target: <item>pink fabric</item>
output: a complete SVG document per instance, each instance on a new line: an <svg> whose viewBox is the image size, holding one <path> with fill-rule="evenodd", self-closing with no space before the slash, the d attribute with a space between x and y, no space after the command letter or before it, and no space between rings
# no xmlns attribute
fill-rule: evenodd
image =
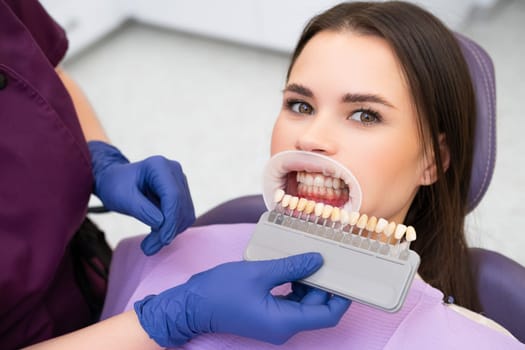
<svg viewBox="0 0 525 350"><path fill-rule="evenodd" d="M185 344L181 349L332 349L473 349L524 349L524 345L506 336L467 319L442 304L442 293L420 280L415 280L401 310L393 314L380 311L357 303L353 303L338 325L333 328L299 333L283 345L277 346L228 334L206 334L198 337ZM142 236L125 240L119 244L114 255L107 301L103 314L104 318L132 308L133 302L146 296L185 282L191 275L228 261L242 260L242 255L254 226L253 224L237 224L233 225L217 225L191 228L176 238L172 244L152 257L145 257L141 252L139 246ZM286 293L288 285L276 289L276 293Z"/></svg>

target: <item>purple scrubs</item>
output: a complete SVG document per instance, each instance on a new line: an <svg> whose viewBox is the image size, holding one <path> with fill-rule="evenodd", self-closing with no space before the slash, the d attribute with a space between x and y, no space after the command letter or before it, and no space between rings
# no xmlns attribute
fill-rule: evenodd
<svg viewBox="0 0 525 350"><path fill-rule="evenodd" d="M0 270L0 349L18 348L80 328L89 322L89 309L74 279L68 243L84 218L92 186L90 158L71 99L54 70L68 48L65 33L49 16L36 0L0 0Z"/></svg>

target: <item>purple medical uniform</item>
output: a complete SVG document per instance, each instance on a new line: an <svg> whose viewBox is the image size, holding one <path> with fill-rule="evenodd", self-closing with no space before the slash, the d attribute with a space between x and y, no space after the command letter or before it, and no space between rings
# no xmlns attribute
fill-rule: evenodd
<svg viewBox="0 0 525 350"><path fill-rule="evenodd" d="M84 219L93 181L89 153L71 99L54 69L64 55L67 48L65 33L49 16L36 0L0 0L0 269L0 349L17 348L65 333L86 325L90 319L89 309L74 279L71 257L68 243Z"/></svg>

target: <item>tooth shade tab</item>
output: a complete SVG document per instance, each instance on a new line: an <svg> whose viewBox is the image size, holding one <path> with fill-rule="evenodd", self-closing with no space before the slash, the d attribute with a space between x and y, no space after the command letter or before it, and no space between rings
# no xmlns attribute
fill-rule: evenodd
<svg viewBox="0 0 525 350"><path fill-rule="evenodd" d="M366 225L366 230L370 232L372 232L374 231L377 224L377 218L375 216L371 216L373 217L370 217Z"/></svg>
<svg viewBox="0 0 525 350"><path fill-rule="evenodd" d="M308 200L306 205L305 212L306 214L310 214L314 211L316 203L316 202L312 200Z"/></svg>
<svg viewBox="0 0 525 350"><path fill-rule="evenodd" d="M379 233L383 232L386 228L388 224L388 221L383 218L379 218L377 224L375 228L375 232L378 233Z"/></svg>
<svg viewBox="0 0 525 350"><path fill-rule="evenodd" d="M398 224L395 231L395 236L394 234L395 239L400 240L406 232L407 228L406 226L402 224Z"/></svg>
<svg viewBox="0 0 525 350"><path fill-rule="evenodd" d="M324 204L319 202L320 203L316 203L315 206L314 212L315 216L319 217L321 216L323 212Z"/></svg>
<svg viewBox="0 0 525 350"><path fill-rule="evenodd" d="M364 229L366 227L368 219L368 216L366 214L362 214L357 223L357 227L360 229Z"/></svg>
<svg viewBox="0 0 525 350"><path fill-rule="evenodd" d="M356 225L359 219L360 215L358 212L354 211L350 213L349 218L349 224L353 226Z"/></svg>
<svg viewBox="0 0 525 350"><path fill-rule="evenodd" d="M416 240L416 232L413 226L408 226L406 230L406 239L408 242L412 242L412 241Z"/></svg>
<svg viewBox="0 0 525 350"><path fill-rule="evenodd" d="M281 189L279 189L275 191L274 198L274 203L279 203L283 198L285 194L285 191Z"/></svg>
<svg viewBox="0 0 525 350"><path fill-rule="evenodd" d="M333 208L333 206L329 205L325 205L323 209L322 216L323 219L328 219L331 215Z"/></svg>
<svg viewBox="0 0 525 350"><path fill-rule="evenodd" d="M292 196L288 194L285 194L282 200L281 206L284 208L288 207L289 204Z"/></svg>
<svg viewBox="0 0 525 350"><path fill-rule="evenodd" d="M297 205L297 210L303 212L306 207L308 201L304 198L300 198Z"/></svg>
<svg viewBox="0 0 525 350"><path fill-rule="evenodd" d="M292 196L290 200L289 207L291 210L295 210L298 204L299 198L295 196Z"/></svg>
<svg viewBox="0 0 525 350"><path fill-rule="evenodd" d="M396 223L392 221L393 222L390 222L386 228L385 227L384 233L386 237L390 237L394 232L396 228Z"/></svg>
<svg viewBox="0 0 525 350"><path fill-rule="evenodd" d="M336 222L340 221L341 216L341 212L340 208L336 207L334 207L332 211L332 213L330 218L332 222Z"/></svg>
<svg viewBox="0 0 525 350"><path fill-rule="evenodd" d="M402 261L406 260L414 253L410 249L411 242L416 239L416 233L414 227L387 221L386 219L359 213L355 211L350 212L342 208L323 202L318 202L302 197L285 194L282 198L279 209L269 214L268 220L274 223L317 236L344 244L353 246L357 249L365 250L371 253L396 258ZM304 226L301 222L308 223ZM303 210L307 213L305 217ZM315 216L311 216L312 211Z"/></svg>
<svg viewBox="0 0 525 350"><path fill-rule="evenodd" d="M340 217L341 225L343 225L343 226L349 223L349 212L343 209L341 210L340 211Z"/></svg>

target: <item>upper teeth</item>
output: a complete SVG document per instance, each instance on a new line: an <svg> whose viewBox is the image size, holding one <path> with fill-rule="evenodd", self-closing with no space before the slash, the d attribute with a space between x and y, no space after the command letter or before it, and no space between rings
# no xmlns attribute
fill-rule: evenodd
<svg viewBox="0 0 525 350"><path fill-rule="evenodd" d="M302 171L298 172L296 178L298 183L302 183L308 186L324 187L336 189L340 189L345 187L345 183L338 178L334 178L329 176L325 176L321 174L313 174Z"/></svg>

